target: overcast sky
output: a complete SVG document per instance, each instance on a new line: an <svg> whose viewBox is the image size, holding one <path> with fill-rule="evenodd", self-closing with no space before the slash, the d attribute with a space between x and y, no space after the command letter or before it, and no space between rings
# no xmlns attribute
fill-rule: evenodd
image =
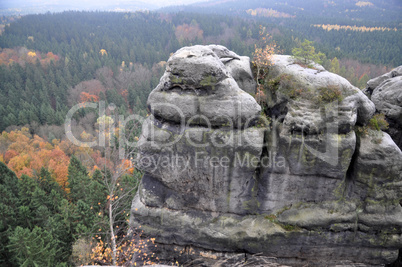
<svg viewBox="0 0 402 267"><path fill-rule="evenodd" d="M192 4L190 3L205 1L203 0L0 0L0 9L15 8L20 8L36 6L58 5L75 6L78 8L81 6L85 7L89 6L93 6L95 9L97 6L124 5L135 4L141 2L159 7L171 5L179 5Z"/></svg>
<svg viewBox="0 0 402 267"><path fill-rule="evenodd" d="M148 0L150 1L146 1L146 2L159 6L179 5L184 5L193 3L198 2L205 2L201 0Z"/></svg>

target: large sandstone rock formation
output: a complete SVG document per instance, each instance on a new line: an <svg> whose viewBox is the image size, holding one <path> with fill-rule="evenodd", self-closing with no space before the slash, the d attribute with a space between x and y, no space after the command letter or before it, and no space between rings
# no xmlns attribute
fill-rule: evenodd
<svg viewBox="0 0 402 267"><path fill-rule="evenodd" d="M397 145L402 149L402 66L399 66L390 72L368 81L365 91L374 103L378 112L385 115L390 125L390 127L387 132L389 133Z"/></svg>
<svg viewBox="0 0 402 267"><path fill-rule="evenodd" d="M133 229L140 226L144 233L155 238L166 253L160 252L160 259L184 259L173 247L191 248L202 256L208 251L209 259L232 253L260 254L267 257L276 257L276 262L301 266L307 264L319 266L358 262L370 265L392 263L398 256L398 249L402 247L401 229L402 225L402 152L386 133L369 130L363 135L355 135L355 126L364 127L375 112L374 104L359 90L342 78L317 65L307 68L300 66L290 56L276 56L269 72L270 87L262 104L270 119L261 114L261 107L242 87L254 88L250 66L245 60L221 46L194 46L180 49L168 60L166 71L159 84L149 96L148 105L152 114L146 119L138 146L137 166L145 172L132 206L130 225ZM198 255L187 253L186 260Z"/></svg>

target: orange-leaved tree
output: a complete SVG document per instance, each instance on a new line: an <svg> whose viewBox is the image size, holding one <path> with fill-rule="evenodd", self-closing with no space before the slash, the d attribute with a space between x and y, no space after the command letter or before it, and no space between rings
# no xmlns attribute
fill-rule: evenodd
<svg viewBox="0 0 402 267"><path fill-rule="evenodd" d="M276 42L272 40L272 36L267 32L266 27L260 26L260 32L259 30L260 39L255 45L255 49L253 55L253 60L252 62L256 69L256 76L257 86L256 99L258 103L260 103L265 100L265 96L263 87L262 82L266 77L268 73L267 68L273 64L272 61L273 56L278 48Z"/></svg>
<svg viewBox="0 0 402 267"><path fill-rule="evenodd" d="M66 154L60 147L57 142L51 143L36 135L32 137L29 132L28 128L23 127L21 130L16 130L9 133L3 132L0 136L0 145L3 151L0 150L0 153L4 154L3 158L8 167L16 173L19 178L23 174L30 176L32 176L40 171L42 167L43 167L49 171L54 179L65 189L67 185L67 173L69 158Z"/></svg>

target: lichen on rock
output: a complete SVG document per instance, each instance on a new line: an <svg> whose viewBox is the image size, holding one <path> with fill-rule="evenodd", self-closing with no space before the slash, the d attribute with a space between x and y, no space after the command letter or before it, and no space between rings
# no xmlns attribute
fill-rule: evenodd
<svg viewBox="0 0 402 267"><path fill-rule="evenodd" d="M402 66L399 66L388 73L372 79L367 82L367 86L364 91L371 99L375 105L377 112L385 115L390 127L387 131L391 136L397 145L402 149Z"/></svg>
<svg viewBox="0 0 402 267"><path fill-rule="evenodd" d="M230 68L227 68L218 56L214 53L212 49L206 46L194 46L192 47L185 47L179 50L171 56L167 62L167 66L166 71L159 84L151 93L148 100L148 105L155 116L174 123L191 122L196 118L202 119L194 122L193 124L198 125L217 127L221 127L228 123L232 123L235 128L243 128L260 114L261 109L252 96L241 89L238 84L230 73Z"/></svg>
<svg viewBox="0 0 402 267"><path fill-rule="evenodd" d="M274 56L274 63L269 69L269 80L265 84L272 87L266 91L266 101L262 103L265 113L261 114L261 107L252 96L241 89L251 90L256 85L250 81L251 74L249 58L238 56L221 45L183 47L171 56L167 63L166 71L157 87L150 94L148 104L151 114L144 123L138 146L136 166L145 172L140 187L132 205L130 228L141 226L145 234L152 237L167 250L173 246L192 247L201 253L260 253L264 256L277 258L279 262L296 266L308 263L313 266L334 265L347 261L374 265L390 263L398 257L398 250L402 245L401 231L402 223L402 152L386 133L362 136L355 133L355 126L367 125L375 111L375 105L361 91L339 76L329 72L319 65L308 68L296 64L290 56ZM159 257L167 261L182 256L171 252ZM186 260L198 257L186 255ZM267 122L258 127L260 120Z"/></svg>

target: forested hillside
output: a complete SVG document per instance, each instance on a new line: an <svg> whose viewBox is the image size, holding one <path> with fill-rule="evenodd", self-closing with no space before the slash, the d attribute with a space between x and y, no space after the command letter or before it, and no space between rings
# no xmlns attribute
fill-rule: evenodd
<svg viewBox="0 0 402 267"><path fill-rule="evenodd" d="M227 1L210 1L200 2L185 6L175 6L163 8L162 11L173 11L177 10L192 11L207 13L226 14L232 14L244 16L247 10L254 9L263 9L270 8L291 16L298 17L309 17L321 20L327 20L336 19L339 21L347 21L349 18L357 21L370 21L375 22L379 21L388 22L394 22L401 19L400 14L402 7L401 1L395 0L372 0L368 1L350 0L307 0L303 1L295 0L280 1L276 0L268 0L264 1L254 0L245 1L235 0L229 0Z"/></svg>
<svg viewBox="0 0 402 267"><path fill-rule="evenodd" d="M342 0L328 1L314 0L300 1L296 0L286 1L279 1L273 0L263 1L253 0L249 1L231 0L232 1L201 2L186 6L167 7L161 11L176 13L177 11L210 14L234 15L243 18L257 20L261 24L268 23L274 28L278 27L282 35L291 36L316 41L316 46L330 58L336 57L353 59L368 63L391 65L395 67L402 63L401 51L399 44L402 40L401 30L402 22L402 3L397 0L388 1L382 0L365 1L349 0ZM349 30L335 30L329 31L313 26L318 24L366 27L366 30L358 32ZM370 30L378 27L384 27L391 30Z"/></svg>
<svg viewBox="0 0 402 267"><path fill-rule="evenodd" d="M141 174L132 164L133 151L121 139L136 143L142 127L135 121L124 124L121 118L128 118L130 114L137 114L144 119L147 115L146 101L150 92L158 83L170 55L182 46L200 44L220 44L241 55L252 56L261 37L260 32L263 28L279 46L278 53L289 54L306 39L313 41L316 50L325 53L321 63L329 70L344 76L356 86L363 88L368 79L379 75L402 63L400 25L385 18L378 22L359 21L348 19L340 21L338 17L318 19L301 13L290 2L288 7L279 6L275 11L268 6L260 6L254 1L245 11L238 1L227 15L222 12L230 2L220 6L204 7L205 14L184 12L175 9L157 13L149 12L122 13L114 12L81 12L73 11L1 18L0 40L0 211L5 215L0 222L0 264L16 266L22 265L55 266L77 265L87 263L111 263L110 243L118 241L121 263L125 261L130 246L124 238L129 206L118 203L130 204ZM68 125L74 137L82 142L95 142L94 146L77 146L66 135L66 114L78 104L82 104ZM354 25L367 27L385 27L391 30L357 30L349 29L329 30L331 24ZM395 13L383 13L390 18ZM106 141L104 146L100 141L103 137ZM217 11L209 15L211 8ZM153 260L145 256L144 261Z"/></svg>
<svg viewBox="0 0 402 267"><path fill-rule="evenodd" d="M89 94L96 94L96 99L111 101L119 106L122 113L135 109L144 109L147 95L159 79L158 70L162 65L154 65L167 59L170 53L185 45L196 44L218 43L226 46L239 54L251 56L254 50L254 44L259 38L259 25L265 25L284 54L291 54L291 50L302 39L316 40L315 48L326 54L328 59L336 57L345 68L341 75L348 74L347 78L356 85L365 74L370 78L385 72L387 68L375 66L380 63L391 68L402 62L399 43L402 42L399 31L376 31L328 30L321 27L308 27L306 32L305 24L314 23L309 17L296 20L289 18L278 24L276 20L252 19L240 19L219 15L207 15L182 13L172 14L144 13L65 12L58 14L28 15L6 26L5 31L0 37L0 74L3 81L0 86L0 131L12 125L43 124L61 124L68 109L81 100L87 100L88 95L80 95L82 90ZM90 90L91 84L97 84L94 80L100 81L103 86ZM345 64L351 60L360 61L352 65ZM129 79L135 72L140 79ZM140 75L140 71L147 71L150 75ZM330 66L330 60L323 62L325 66ZM85 84L79 83L93 80Z"/></svg>

